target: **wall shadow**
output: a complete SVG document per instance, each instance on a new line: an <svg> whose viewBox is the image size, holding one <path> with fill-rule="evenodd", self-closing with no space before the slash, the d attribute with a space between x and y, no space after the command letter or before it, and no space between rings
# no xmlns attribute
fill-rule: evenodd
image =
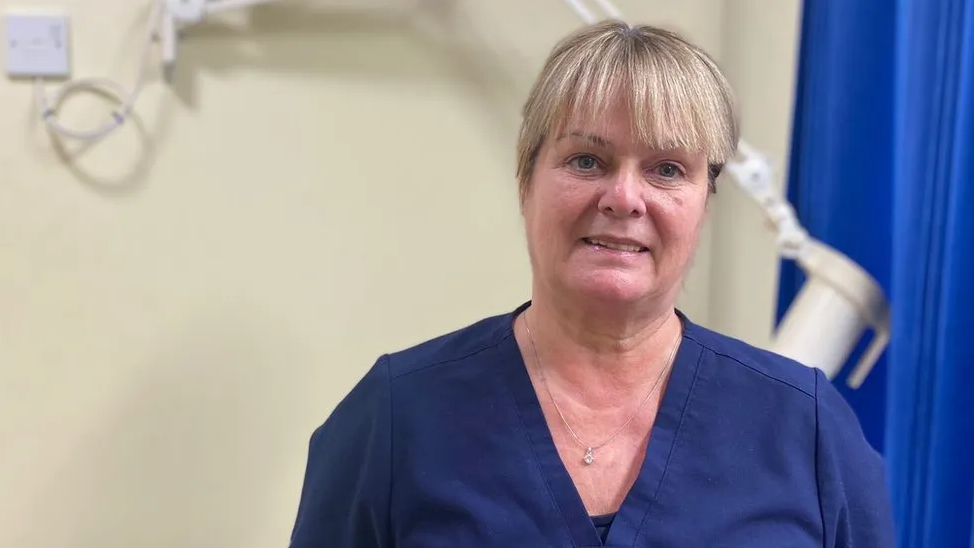
<svg viewBox="0 0 974 548"><path fill-rule="evenodd" d="M185 106L197 108L199 99L198 80L204 74L227 77L242 70L372 83L393 86L416 81L442 79L445 73L451 76L483 104L485 114L509 140L520 118L520 106L531 82L524 67L505 63L503 58L454 0L422 0L402 3L398 8L349 8L293 2L272 3L256 7L239 17L224 21L218 18L186 29L172 87ZM426 58L426 62L402 62L404 53ZM404 45L412 51L389 51L394 47ZM273 100L269 98L265 108L274 108Z"/></svg>

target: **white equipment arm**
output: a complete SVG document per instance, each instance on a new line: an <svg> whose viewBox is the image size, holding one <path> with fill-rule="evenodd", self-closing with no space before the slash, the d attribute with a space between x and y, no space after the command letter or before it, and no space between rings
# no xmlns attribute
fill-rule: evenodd
<svg viewBox="0 0 974 548"><path fill-rule="evenodd" d="M737 156L724 169L735 181L760 207L777 234L777 247L781 256L796 262L806 275L806 280L785 314L775 334L770 350L822 370L830 378L836 378L867 329L874 330L873 340L847 379L848 386L858 388L884 351L889 341L889 311L885 297L878 283L861 267L842 253L809 236L799 223L793 207L775 190L774 175L770 161L748 144L740 142Z"/></svg>
<svg viewBox="0 0 974 548"><path fill-rule="evenodd" d="M809 240L807 232L799 224L794 208L774 188L774 174L768 158L743 141L739 145L737 158L727 163L725 169L734 179L738 186L758 204L777 233L777 243L780 254L787 259L798 259Z"/></svg>

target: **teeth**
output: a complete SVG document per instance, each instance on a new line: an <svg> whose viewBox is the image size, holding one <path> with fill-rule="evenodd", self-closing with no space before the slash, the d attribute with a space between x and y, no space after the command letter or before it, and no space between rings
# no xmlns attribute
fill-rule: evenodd
<svg viewBox="0 0 974 548"><path fill-rule="evenodd" d="M608 242L596 239L587 239L590 243L611 249L616 250L628 252L638 252L642 250L642 247L638 246Z"/></svg>

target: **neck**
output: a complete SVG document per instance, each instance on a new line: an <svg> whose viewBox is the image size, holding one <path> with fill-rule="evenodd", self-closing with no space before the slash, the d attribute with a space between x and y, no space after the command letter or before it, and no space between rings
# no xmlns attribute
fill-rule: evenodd
<svg viewBox="0 0 974 548"><path fill-rule="evenodd" d="M548 377L557 377L559 383L594 389L607 395L642 387L654 381L668 362L682 334L682 325L673 308L669 307L660 312L634 312L624 314L617 305L612 315L598 313L591 308L574 307L565 300L549 300L542 297L534 299L524 318Z"/></svg>

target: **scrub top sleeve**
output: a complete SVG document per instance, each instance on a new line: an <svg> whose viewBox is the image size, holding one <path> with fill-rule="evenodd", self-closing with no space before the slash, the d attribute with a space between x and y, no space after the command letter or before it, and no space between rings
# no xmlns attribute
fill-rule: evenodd
<svg viewBox="0 0 974 548"><path fill-rule="evenodd" d="M894 528L883 459L864 438L858 419L844 398L820 370L815 370L816 378L817 431L816 458L818 488L827 548L895 548Z"/></svg>
<svg viewBox="0 0 974 548"><path fill-rule="evenodd" d="M290 548L384 548L393 546L390 537L391 433L390 383L387 356L383 356L338 405L324 423L311 436L305 475L290 543Z"/></svg>

